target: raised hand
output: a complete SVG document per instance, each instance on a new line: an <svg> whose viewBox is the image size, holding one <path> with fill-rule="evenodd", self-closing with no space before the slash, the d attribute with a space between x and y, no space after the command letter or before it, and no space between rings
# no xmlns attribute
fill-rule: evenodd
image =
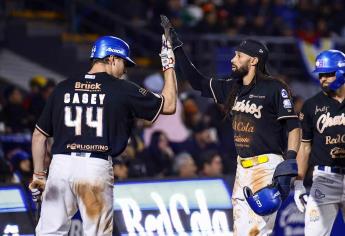
<svg viewBox="0 0 345 236"><path fill-rule="evenodd" d="M163 27L164 31L165 38L169 41L171 45L173 50L174 50L177 48L182 46L183 44L183 42L179 39L178 35L167 17L164 15L160 15L161 19L161 26Z"/></svg>
<svg viewBox="0 0 345 236"><path fill-rule="evenodd" d="M162 36L162 44L160 56L161 57L162 69L164 71L170 68L174 68L175 66L175 58L171 45L170 41L167 40L164 34Z"/></svg>

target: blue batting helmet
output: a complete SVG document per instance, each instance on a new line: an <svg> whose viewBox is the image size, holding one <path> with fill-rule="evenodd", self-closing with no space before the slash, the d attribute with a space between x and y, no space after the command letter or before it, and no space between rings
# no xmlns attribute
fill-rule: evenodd
<svg viewBox="0 0 345 236"><path fill-rule="evenodd" d="M334 91L341 87L345 82L345 54L342 52L338 50L327 50L322 52L316 57L315 66L313 73L330 73L335 72L336 74L336 78L333 82L329 84L329 88Z"/></svg>
<svg viewBox="0 0 345 236"><path fill-rule="evenodd" d="M119 38L112 36L104 36L97 39L92 48L91 54L90 57L92 59L97 58L101 59L108 56L113 55L117 57L119 57L125 60L126 61L128 66L134 66L135 62L130 58L130 49L128 44L123 40Z"/></svg>
<svg viewBox="0 0 345 236"><path fill-rule="evenodd" d="M277 211L280 207L282 203L286 198L289 195L291 179L298 175L297 168L297 164L295 159L290 159L282 162L277 166L275 171L273 175L273 180L271 184L261 189L254 193L252 191L248 186L243 187L243 192L246 200L248 204L255 213L261 216L269 215Z"/></svg>
<svg viewBox="0 0 345 236"><path fill-rule="evenodd" d="M270 185L260 190L253 194L252 190L248 187L246 185L243 189L244 195L247 201L247 202L253 211L257 214L261 216L269 215L277 211L280 207L282 202L279 191L274 185Z"/></svg>

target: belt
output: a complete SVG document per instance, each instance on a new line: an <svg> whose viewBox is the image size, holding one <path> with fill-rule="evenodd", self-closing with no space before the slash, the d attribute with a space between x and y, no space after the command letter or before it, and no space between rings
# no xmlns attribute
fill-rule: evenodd
<svg viewBox="0 0 345 236"><path fill-rule="evenodd" d="M269 159L268 155L261 155L252 157L244 158L240 158L240 163L243 168L248 168L261 164L265 163L269 161Z"/></svg>
<svg viewBox="0 0 345 236"><path fill-rule="evenodd" d="M319 170L331 173L333 173L345 175L345 167L329 166L328 166L319 165L314 167L318 170Z"/></svg>
<svg viewBox="0 0 345 236"><path fill-rule="evenodd" d="M111 159L110 155L109 155L102 153L98 153L82 152L73 152L69 153L66 153L72 157L80 157L93 158L97 158L105 160L109 160L110 157Z"/></svg>

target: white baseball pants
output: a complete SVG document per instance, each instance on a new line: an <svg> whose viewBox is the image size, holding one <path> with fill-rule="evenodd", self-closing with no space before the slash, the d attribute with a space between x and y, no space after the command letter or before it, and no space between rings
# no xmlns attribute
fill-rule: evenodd
<svg viewBox="0 0 345 236"><path fill-rule="evenodd" d="M66 155L54 155L49 170L49 174L43 196L40 219L36 229L36 235L40 236L51 235L68 235L71 224L71 219L79 208L80 213L83 221L83 231L85 236L106 235L112 235L113 225L113 172L111 160L105 160L97 158L81 157Z"/></svg>
<svg viewBox="0 0 345 236"><path fill-rule="evenodd" d="M313 173L313 182L308 199L306 208L305 221L305 235L308 236L316 236L314 235L323 236L330 235L333 225L339 209L341 209L344 221L345 221L345 175L333 173L321 170L318 170L316 166Z"/></svg>
<svg viewBox="0 0 345 236"><path fill-rule="evenodd" d="M269 161L249 168L243 168L238 159L237 169L232 199L233 205L234 232L234 236L268 235L271 234L275 223L276 213L270 214L272 215L262 217L254 213L248 204L243 194L243 187L249 186L254 193L272 183L273 174L277 165L283 161L283 157L281 155L271 154L267 154L269 158Z"/></svg>

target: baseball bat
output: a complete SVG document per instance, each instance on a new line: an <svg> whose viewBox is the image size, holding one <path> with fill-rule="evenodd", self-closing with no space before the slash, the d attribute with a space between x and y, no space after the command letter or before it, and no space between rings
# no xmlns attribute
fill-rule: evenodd
<svg viewBox="0 0 345 236"><path fill-rule="evenodd" d="M37 201L36 204L36 210L35 215L36 227L38 223L40 218L41 208L41 201Z"/></svg>

